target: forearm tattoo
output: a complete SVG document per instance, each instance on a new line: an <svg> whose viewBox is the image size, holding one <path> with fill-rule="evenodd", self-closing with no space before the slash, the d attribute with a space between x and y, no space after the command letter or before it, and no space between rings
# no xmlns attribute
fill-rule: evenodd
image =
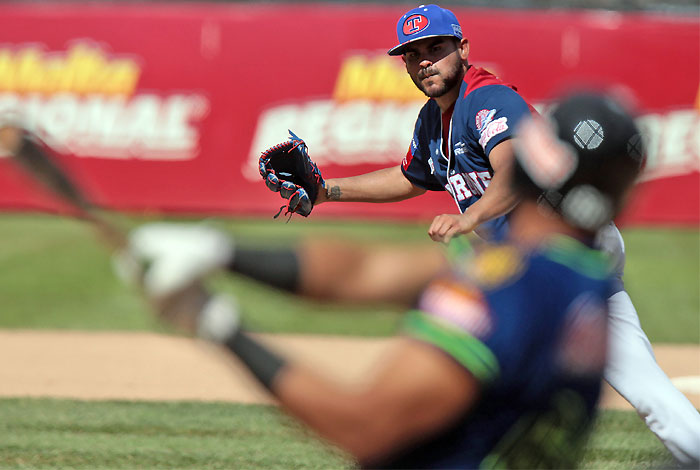
<svg viewBox="0 0 700 470"><path fill-rule="evenodd" d="M336 186L331 187L326 190L326 196L328 200L337 201L341 199L342 193L340 187L336 185Z"/></svg>

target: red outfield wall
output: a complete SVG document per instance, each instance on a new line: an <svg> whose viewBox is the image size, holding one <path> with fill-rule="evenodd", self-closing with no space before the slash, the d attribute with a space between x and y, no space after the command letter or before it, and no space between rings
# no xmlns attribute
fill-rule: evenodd
<svg viewBox="0 0 700 470"><path fill-rule="evenodd" d="M0 4L0 114L17 111L54 147L99 204L115 209L207 213L272 215L282 201L264 188L255 168L260 151L285 139L288 127L304 138L326 177L351 175L399 164L407 148L418 109L425 100L409 80L399 59L384 54L395 42L394 25L405 6L208 4L184 5L150 4ZM697 109L700 78L700 22L697 18L604 12L500 11L454 8L472 45L471 62L488 68L516 86L530 102L543 105L557 92L579 82L623 85L634 96L643 112L640 121L650 141L650 156L643 182L623 221L630 223L665 223L697 225L700 220L700 116ZM374 216L427 219L439 212L456 210L447 193L437 193L397 204L327 204L315 209L314 216ZM0 157L0 207L57 210L58 206Z"/></svg>

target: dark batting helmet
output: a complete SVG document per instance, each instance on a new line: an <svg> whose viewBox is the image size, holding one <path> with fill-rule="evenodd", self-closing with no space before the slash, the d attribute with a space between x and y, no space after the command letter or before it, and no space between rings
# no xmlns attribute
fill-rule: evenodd
<svg viewBox="0 0 700 470"><path fill-rule="evenodd" d="M609 96L584 91L564 98L547 119L536 117L530 118L521 124L514 144L516 157L513 179L516 190L524 197L539 198L541 203L548 204L559 212L570 225L593 232L611 220L619 211L624 201L624 197L640 171L644 157L643 144L639 130L629 112L619 103Z"/></svg>

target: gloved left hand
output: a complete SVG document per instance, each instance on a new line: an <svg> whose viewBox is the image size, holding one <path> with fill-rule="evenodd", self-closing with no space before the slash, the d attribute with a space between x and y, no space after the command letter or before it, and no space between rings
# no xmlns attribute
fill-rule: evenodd
<svg viewBox="0 0 700 470"><path fill-rule="evenodd" d="M290 136L289 140L274 146L263 152L259 160L259 171L268 188L273 191L279 192L282 197L289 200L286 213L296 213L306 217L311 213L319 192L325 185L320 171L315 163L310 159L305 142L289 130Z"/></svg>

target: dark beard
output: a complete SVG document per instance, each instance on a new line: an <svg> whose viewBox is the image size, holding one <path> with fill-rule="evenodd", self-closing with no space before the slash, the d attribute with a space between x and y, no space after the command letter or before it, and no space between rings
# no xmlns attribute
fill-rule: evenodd
<svg viewBox="0 0 700 470"><path fill-rule="evenodd" d="M462 63L458 61L455 66L444 75L440 75L443 79L443 85L437 89L433 89L433 91L427 92L420 80L425 77L419 72L415 78L411 77L418 89L420 89L428 98L436 98L444 95L460 83L462 79L462 75L461 71L462 67Z"/></svg>

